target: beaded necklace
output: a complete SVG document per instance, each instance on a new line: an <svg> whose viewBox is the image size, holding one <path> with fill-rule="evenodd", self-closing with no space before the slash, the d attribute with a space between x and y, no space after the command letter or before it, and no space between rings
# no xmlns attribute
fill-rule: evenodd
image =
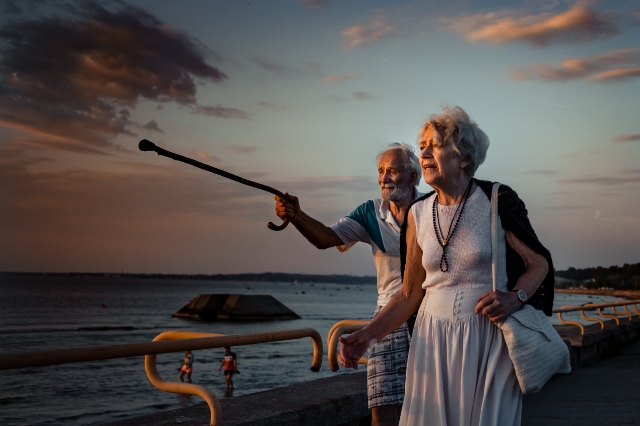
<svg viewBox="0 0 640 426"><path fill-rule="evenodd" d="M438 211L437 207L438 203L438 197L436 193L432 208L432 214L434 230L437 240L442 249L442 254L440 262L440 270L443 272L447 272L449 268L446 256L446 249L450 242L454 234L456 228L464 210L465 205L469 195L473 180L470 181L463 195L463 200L458 206L451 220L446 238L440 227L440 221L438 215Z"/></svg>

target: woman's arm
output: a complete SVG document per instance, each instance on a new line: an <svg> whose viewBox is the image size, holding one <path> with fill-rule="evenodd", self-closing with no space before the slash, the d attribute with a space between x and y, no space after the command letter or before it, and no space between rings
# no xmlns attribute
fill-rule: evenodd
<svg viewBox="0 0 640 426"><path fill-rule="evenodd" d="M498 291L495 292L491 291L483 294L479 299L474 312L484 314L493 322L500 322L522 307L522 303L515 292L515 290L523 290L530 297L534 294L548 273L549 267L547 260L541 255L535 252L527 246L510 231L505 231L506 239L507 243L517 252L522 259L525 265L525 271L519 278L516 284L511 292L506 293Z"/></svg>
<svg viewBox="0 0 640 426"><path fill-rule="evenodd" d="M407 219L407 231L406 235L407 247L407 255L402 288L400 292L394 296L388 304L374 320L364 328L344 338L340 338L341 346L338 360L344 367L357 369L359 360L371 345L382 339L402 325L418 308L424 296L424 291L421 286L427 274L422 265L422 251L416 242L415 222L410 210Z"/></svg>

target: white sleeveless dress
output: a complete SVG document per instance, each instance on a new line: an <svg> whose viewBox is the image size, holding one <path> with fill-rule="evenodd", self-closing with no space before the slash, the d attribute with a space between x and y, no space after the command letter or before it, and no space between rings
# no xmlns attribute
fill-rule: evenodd
<svg viewBox="0 0 640 426"><path fill-rule="evenodd" d="M490 201L479 187L468 200L454 234L446 250L449 272L441 272L439 267L442 251L435 234L432 213L434 195L413 205L411 209L415 219L417 241L423 252L422 262L427 274L423 286L426 292L416 320L407 362L407 378L400 424L407 426L421 425L474 426L518 426L521 422L522 396L501 330L483 315L473 312L479 296L492 288L491 265ZM499 239L498 289L506 291L506 271L504 230L499 222ZM438 206L440 225L445 236L457 206Z"/></svg>

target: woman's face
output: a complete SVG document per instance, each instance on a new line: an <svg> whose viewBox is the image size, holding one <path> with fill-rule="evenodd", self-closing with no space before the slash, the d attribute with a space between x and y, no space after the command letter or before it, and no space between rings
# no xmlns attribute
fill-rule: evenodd
<svg viewBox="0 0 640 426"><path fill-rule="evenodd" d="M424 179L427 184L435 188L446 186L454 183L465 174L463 167L468 166L450 146L444 146L439 142L438 133L431 125L422 134L419 146L420 152L420 163L422 170Z"/></svg>

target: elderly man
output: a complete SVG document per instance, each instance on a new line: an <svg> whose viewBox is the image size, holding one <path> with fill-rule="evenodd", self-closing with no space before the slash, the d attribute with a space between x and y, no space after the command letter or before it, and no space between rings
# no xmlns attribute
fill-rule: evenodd
<svg viewBox="0 0 640 426"><path fill-rule="evenodd" d="M411 202L422 195L416 189L421 173L419 161L410 145L394 143L378 154L378 181L382 198L368 201L359 206L348 216L329 227L312 218L301 210L297 197L286 194L286 199L276 196L276 214L282 219L288 218L291 222L316 248L323 249L336 246L342 253L359 241L371 245L377 276L378 298L374 318L400 289L402 284L399 237L406 210ZM400 328L369 348L369 360L367 368L368 394L368 404L372 411L373 425L397 425L400 407L403 401L409 336L407 327L404 323Z"/></svg>

